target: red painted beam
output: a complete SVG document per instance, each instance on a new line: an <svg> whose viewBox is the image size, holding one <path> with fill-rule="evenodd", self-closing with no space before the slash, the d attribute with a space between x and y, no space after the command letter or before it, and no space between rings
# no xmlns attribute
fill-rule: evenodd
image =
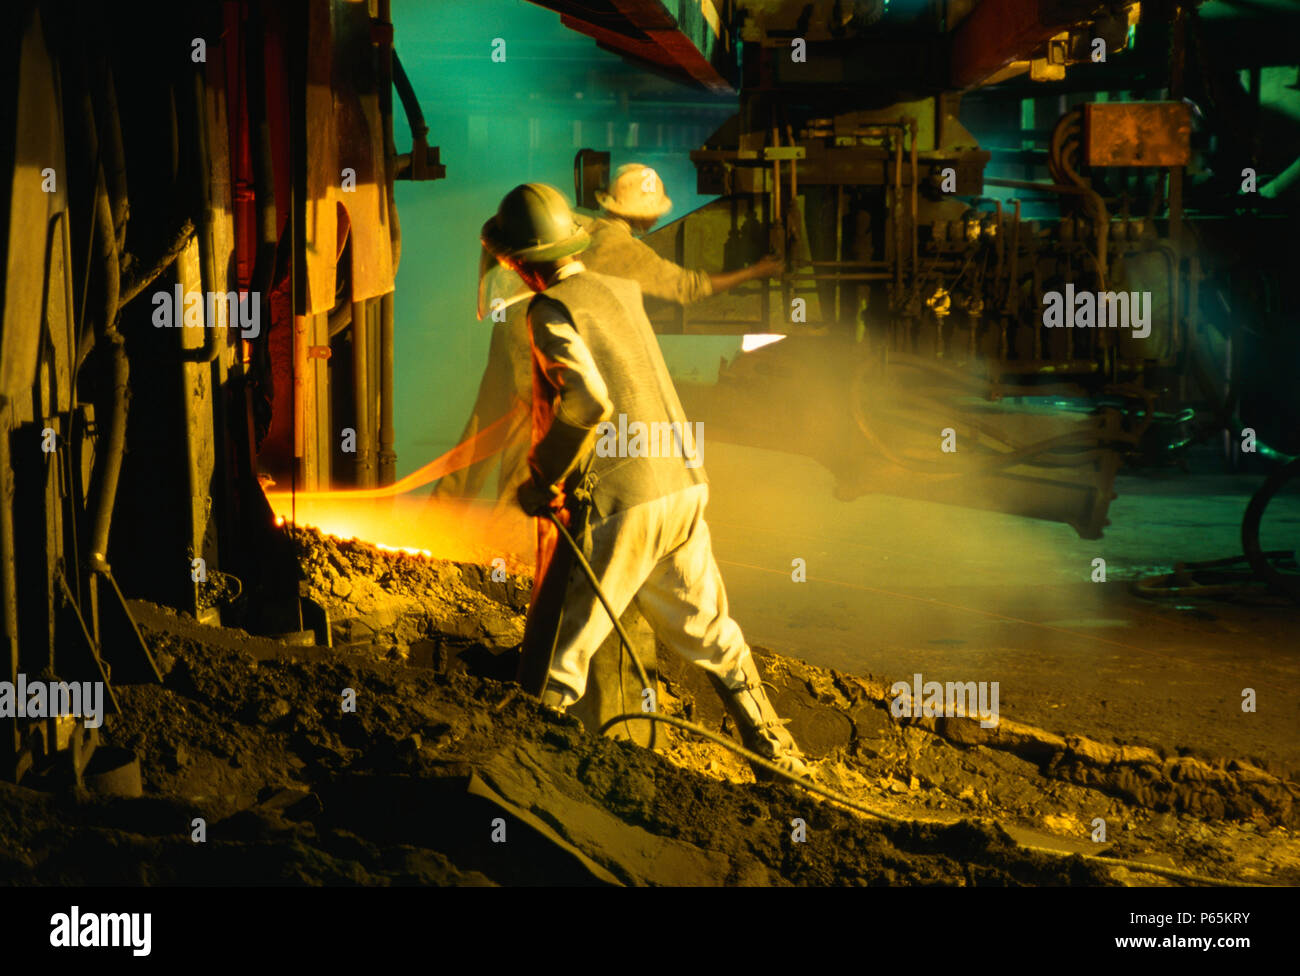
<svg viewBox="0 0 1300 976"><path fill-rule="evenodd" d="M636 60L660 66L687 81L693 81L715 92L732 93L734 88L728 79L716 69L705 52L711 45L712 33L692 39L660 0L611 0L609 12L598 14L569 0L530 0L534 3L560 13L564 25L597 41L601 46ZM694 22L698 28L710 32L717 19L715 0L693 0L701 5L699 17ZM728 39L717 39L729 51L731 46ZM709 16L704 15L704 4L708 4Z"/></svg>
<svg viewBox="0 0 1300 976"><path fill-rule="evenodd" d="M1063 2L1059 0L983 0L960 24L955 32L951 57L951 84L959 89L979 84L1013 61L1026 59L1045 42L1071 25L1085 20L1089 4Z"/></svg>
<svg viewBox="0 0 1300 976"><path fill-rule="evenodd" d="M676 61L659 45L652 40L638 39L590 22L569 14L561 14L561 24L595 40L608 49L641 60L653 62L667 68L678 68Z"/></svg>

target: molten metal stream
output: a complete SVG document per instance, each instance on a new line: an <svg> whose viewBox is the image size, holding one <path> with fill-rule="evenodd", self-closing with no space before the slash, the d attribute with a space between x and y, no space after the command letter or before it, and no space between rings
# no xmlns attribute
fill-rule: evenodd
<svg viewBox="0 0 1300 976"><path fill-rule="evenodd" d="M391 485L380 488L306 492L266 491L266 496L280 525L296 517L296 525L313 527L326 534L343 539L354 538L383 548L438 558L491 565L495 558L505 558L512 571L521 566L531 567L535 557L535 536L532 521L513 505L466 499L430 499L426 486L452 472L474 463L498 451L515 416L514 410L468 440Z"/></svg>

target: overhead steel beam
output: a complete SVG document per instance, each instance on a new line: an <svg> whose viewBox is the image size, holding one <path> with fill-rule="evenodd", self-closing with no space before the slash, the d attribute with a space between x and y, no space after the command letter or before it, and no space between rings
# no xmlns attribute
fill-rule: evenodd
<svg viewBox="0 0 1300 976"><path fill-rule="evenodd" d="M635 61L657 65L687 82L693 82L717 93L734 93L739 75L734 42L724 16L732 0L605 0L599 4L569 0L530 0L559 14L564 25L595 40L603 47Z"/></svg>
<svg viewBox="0 0 1300 976"><path fill-rule="evenodd" d="M1068 0L983 0L958 26L953 39L950 83L956 88L967 88L981 83L1014 61L1027 59L1029 55L1052 37L1073 25L1087 20L1088 9L1096 5Z"/></svg>

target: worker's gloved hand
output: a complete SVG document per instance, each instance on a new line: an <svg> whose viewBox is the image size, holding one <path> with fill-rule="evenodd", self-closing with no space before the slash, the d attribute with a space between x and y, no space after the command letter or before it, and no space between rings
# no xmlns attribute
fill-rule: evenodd
<svg viewBox="0 0 1300 976"><path fill-rule="evenodd" d="M542 516L559 494L548 486L544 488L538 486L534 480L530 478L522 483L517 490L516 495L518 503L524 512L529 516L538 517Z"/></svg>

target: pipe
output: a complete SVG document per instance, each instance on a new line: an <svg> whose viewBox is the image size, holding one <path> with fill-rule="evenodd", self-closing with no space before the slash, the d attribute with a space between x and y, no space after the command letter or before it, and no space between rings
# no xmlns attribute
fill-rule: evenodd
<svg viewBox="0 0 1300 976"><path fill-rule="evenodd" d="M393 273L397 273L401 257L401 229L396 205L392 165L396 152L393 133L394 117L392 100L394 51L392 41L391 0L378 0L378 22L383 31L379 54L380 100L384 129L384 142L387 161L385 168ZM395 347L394 324L394 294L390 291L380 297L380 412L378 430L378 484L387 485L395 482L394 417L394 363Z"/></svg>
<svg viewBox="0 0 1300 976"><path fill-rule="evenodd" d="M94 478L95 513L89 540L89 562L93 571L108 573L107 551L111 522L124 457L129 395L129 367L123 338L116 327L120 295L120 262L114 218L103 163L99 161L102 148L96 119L106 113L94 110L96 100L88 89L85 100L86 112L84 123L88 147L94 147L96 161L91 236L93 251L92 264L101 268L103 294L101 307L94 323L97 342L108 357L111 365L111 399L104 450Z"/></svg>
<svg viewBox="0 0 1300 976"><path fill-rule="evenodd" d="M424 179L428 172L427 164L429 155L427 141L428 128L417 98L396 51L392 50L393 84L396 88L409 124L412 138L412 149L409 155L396 158L391 176L395 179L409 168L406 179ZM400 258L400 238L398 244L398 258Z"/></svg>
<svg viewBox="0 0 1300 976"><path fill-rule="evenodd" d="M195 234L194 224L187 216L167 239L163 248L148 265L147 269L128 273L121 282L119 297L119 308L124 307L148 287L170 267L188 245ZM141 267L145 262L140 260L134 267Z"/></svg>
<svg viewBox="0 0 1300 976"><path fill-rule="evenodd" d="M820 261L814 260L806 263L815 267L871 267L886 268L890 267L890 262L869 260L859 261L850 261L830 260Z"/></svg>
<svg viewBox="0 0 1300 976"><path fill-rule="evenodd" d="M792 156L790 166L791 202L793 206L797 206L798 187L797 178L797 162ZM796 145L791 124L787 123L785 128L788 142L793 149Z"/></svg>
<svg viewBox="0 0 1300 976"><path fill-rule="evenodd" d="M308 348L315 338L316 332L314 315L293 315L293 341L291 379L294 391L294 413L293 436L295 472L301 467L301 481L308 490L313 490L318 486L307 478L307 427L308 417L307 408L308 386L310 379ZM297 486L296 482L292 487L295 495Z"/></svg>
<svg viewBox="0 0 1300 976"><path fill-rule="evenodd" d="M101 169L97 176L94 228L97 260L103 265L104 299L96 341L107 344L112 370L112 398L105 449L97 480L95 515L90 542L90 563L93 570L103 573L108 571L107 551L110 526L125 449L129 394L129 363L126 355L124 339L116 327L119 293L119 265L109 197Z"/></svg>
<svg viewBox="0 0 1300 976"><path fill-rule="evenodd" d="M1184 3L1175 3L1172 13L1170 48L1170 71L1169 96L1171 100L1181 101L1184 91L1185 58L1187 26L1186 9ZM1184 166L1174 166L1169 168L1168 185L1168 232L1173 245L1181 252L1183 245L1183 190Z"/></svg>
<svg viewBox="0 0 1300 976"><path fill-rule="evenodd" d="M785 277L791 281L796 280L867 281L888 281L894 276L891 272L869 273L808 273L790 272Z"/></svg>
<svg viewBox="0 0 1300 976"><path fill-rule="evenodd" d="M1006 309L1007 313L1011 315L1017 314L1019 305L1018 268L1021 216L1021 201L1016 197L1013 201L1014 207L1013 237L1009 259L1009 285Z"/></svg>
<svg viewBox="0 0 1300 976"><path fill-rule="evenodd" d="M779 158L772 158L774 179L773 196L773 224L774 228L780 225L782 215L781 198L781 187L780 164ZM780 138L777 126L773 124L772 129L773 148L780 148Z"/></svg>
<svg viewBox="0 0 1300 976"><path fill-rule="evenodd" d="M914 117L908 119L910 136L911 193L910 198L911 238L911 280L914 288L919 273L918 258L918 152L917 142L918 124Z"/></svg>
<svg viewBox="0 0 1300 976"><path fill-rule="evenodd" d="M392 53L393 84L396 88L410 127L414 144L423 143L429 131L416 95L395 48Z"/></svg>
<svg viewBox="0 0 1300 976"><path fill-rule="evenodd" d="M378 454L378 479L381 486L395 482L394 417L394 292L388 292L380 298L380 410Z"/></svg>
<svg viewBox="0 0 1300 976"><path fill-rule="evenodd" d="M836 184L835 240L835 260L831 263L837 266L844 264L843 227L844 191L843 184ZM841 323L843 298L843 287L837 283L835 287L835 295L834 320L837 325ZM855 335L859 324L855 315ZM812 261L813 267L818 266L818 262Z"/></svg>
<svg viewBox="0 0 1300 976"><path fill-rule="evenodd" d="M111 204L112 222L118 253L124 252L126 227L129 211L125 160L120 119L112 73L105 58L99 58L96 67L98 75L94 100L97 134L102 135L102 164Z"/></svg>
<svg viewBox="0 0 1300 976"><path fill-rule="evenodd" d="M328 313L327 319L329 340L332 340L348 328L352 321L353 308L351 302L337 304L337 306Z"/></svg>
<svg viewBox="0 0 1300 976"><path fill-rule="evenodd" d="M395 276L400 265L401 253L401 238L400 221L395 201L394 170L397 155L393 132L394 128L394 117L392 93L394 82L393 63L396 57L393 47L393 29L391 21L391 0L379 0L378 15L371 28L380 30L379 57L379 88L384 141L387 212L392 250L392 268Z"/></svg>
<svg viewBox="0 0 1300 976"><path fill-rule="evenodd" d="M360 300L352 303L352 372L355 428L356 432L355 455L355 484L360 487L375 487L375 453L372 433L370 367L370 339L367 300Z"/></svg>
<svg viewBox="0 0 1300 976"><path fill-rule="evenodd" d="M902 211L902 181L901 177L902 157L902 132L900 123L900 130L894 138L894 189L892 213L895 244L894 253L895 289L895 302L902 302L903 245Z"/></svg>

